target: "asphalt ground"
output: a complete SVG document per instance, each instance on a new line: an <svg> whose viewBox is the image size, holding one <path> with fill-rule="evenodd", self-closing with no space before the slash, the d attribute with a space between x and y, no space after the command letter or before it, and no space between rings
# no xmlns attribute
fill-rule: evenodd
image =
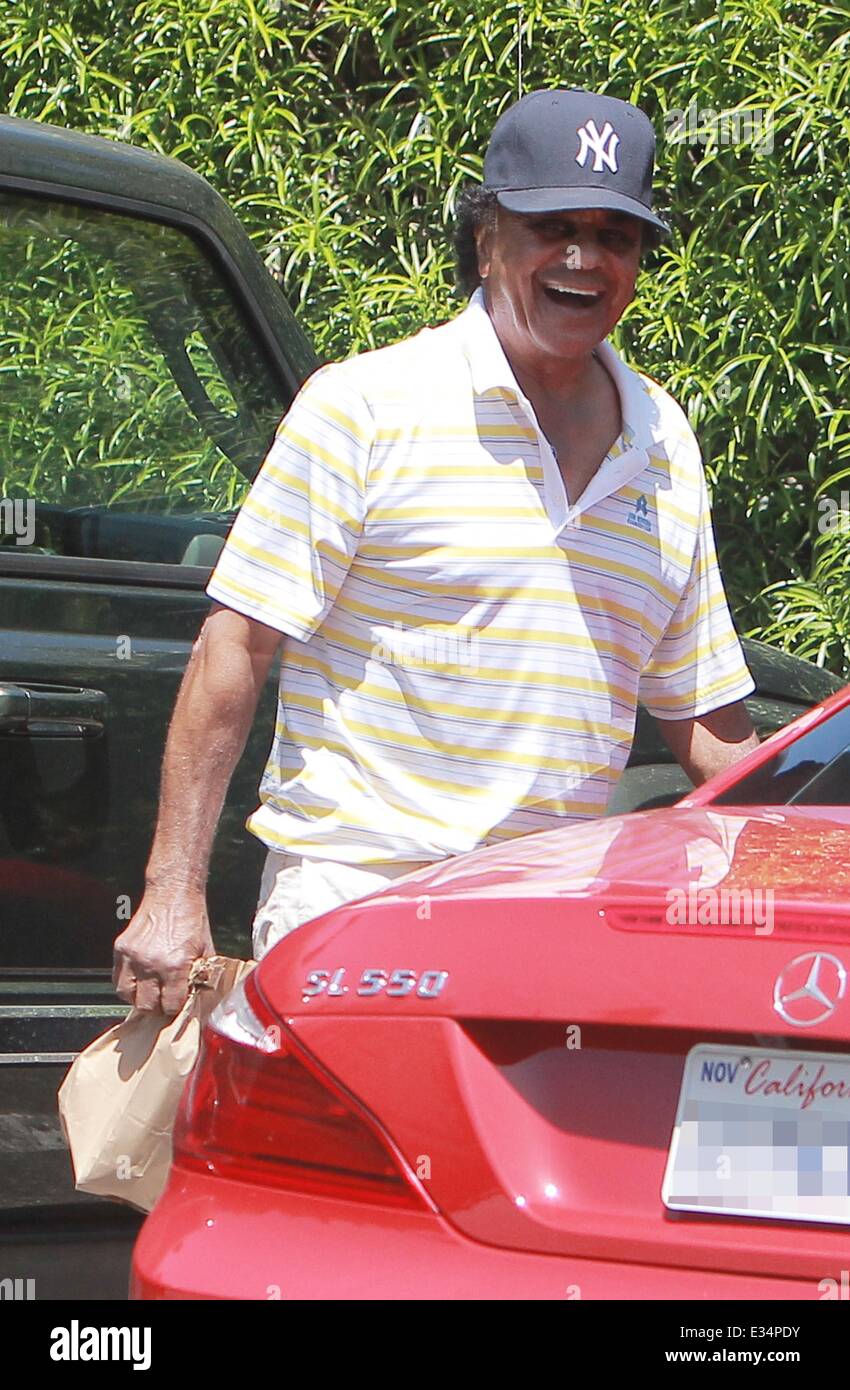
<svg viewBox="0 0 850 1390"><path fill-rule="evenodd" d="M0 1280L21 1280L16 1296L38 1300L104 1301L126 1301L133 1245L143 1216L130 1211L117 1210L92 1217L88 1212L81 1220L79 1212L58 1215L41 1212L6 1214L0 1220ZM3 1295L8 1298L9 1285L3 1286Z"/></svg>

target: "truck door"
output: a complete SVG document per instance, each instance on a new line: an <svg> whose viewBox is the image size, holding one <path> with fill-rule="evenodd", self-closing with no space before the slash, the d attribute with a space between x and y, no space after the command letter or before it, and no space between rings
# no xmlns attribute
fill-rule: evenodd
<svg viewBox="0 0 850 1390"><path fill-rule="evenodd" d="M73 1194L69 1160L58 1127L54 1094L73 1054L127 1011L111 989L112 942L138 903L156 815L161 754L179 680L208 604L203 587L237 509L291 396L220 264L188 230L165 221L119 213L99 203L6 189L0 191L0 795L0 1210L46 1208L96 1200ZM210 882L210 910L217 946L229 954L249 954L249 927L259 879L261 851L244 830L272 733L276 672L272 673L251 742L234 780L218 835Z"/></svg>

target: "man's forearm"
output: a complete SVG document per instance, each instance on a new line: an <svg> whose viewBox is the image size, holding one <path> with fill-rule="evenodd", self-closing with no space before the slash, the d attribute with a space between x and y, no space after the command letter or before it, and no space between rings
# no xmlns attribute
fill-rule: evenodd
<svg viewBox="0 0 850 1390"><path fill-rule="evenodd" d="M158 823L146 873L146 884L152 891L179 889L202 893L205 887L212 845L230 779L247 740L263 685L276 650L269 640L257 651L243 640L248 620L220 609L208 618L196 643L179 692L165 748Z"/></svg>
<svg viewBox="0 0 850 1390"><path fill-rule="evenodd" d="M738 761L760 744L743 701L741 700L697 718L677 720L657 719L658 727L677 760L695 785L699 785Z"/></svg>

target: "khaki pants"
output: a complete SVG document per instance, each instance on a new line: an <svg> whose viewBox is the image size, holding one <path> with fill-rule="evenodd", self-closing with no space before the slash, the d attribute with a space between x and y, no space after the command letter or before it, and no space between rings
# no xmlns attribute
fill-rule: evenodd
<svg viewBox="0 0 850 1390"><path fill-rule="evenodd" d="M304 858L270 850L267 856L262 876L252 935L254 959L258 960L289 932L339 905L367 895L395 879L421 868L433 861L411 862L387 862L363 866Z"/></svg>

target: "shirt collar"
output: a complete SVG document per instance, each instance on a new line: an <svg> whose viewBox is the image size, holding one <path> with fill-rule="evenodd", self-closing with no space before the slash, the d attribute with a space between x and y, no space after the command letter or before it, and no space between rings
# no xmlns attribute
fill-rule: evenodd
<svg viewBox="0 0 850 1390"><path fill-rule="evenodd" d="M483 287L478 287L471 297L468 306L455 320L461 330L464 352L469 363L473 389L478 396L491 391L511 391L520 403L528 403L513 373L486 308ZM624 443L627 448L650 449L664 438L658 407L641 376L625 364L608 341L604 340L596 347L596 354L611 375L620 396Z"/></svg>

